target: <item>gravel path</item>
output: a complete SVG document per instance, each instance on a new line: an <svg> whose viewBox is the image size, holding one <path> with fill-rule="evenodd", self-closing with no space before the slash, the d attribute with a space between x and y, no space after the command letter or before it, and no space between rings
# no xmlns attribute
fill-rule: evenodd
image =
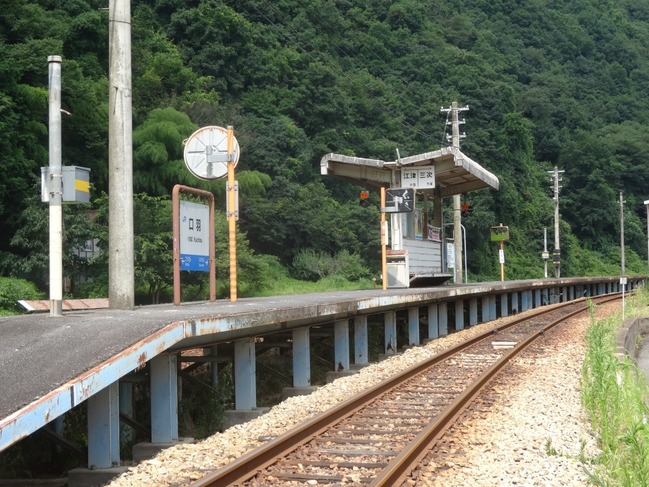
<svg viewBox="0 0 649 487"><path fill-rule="evenodd" d="M412 485L433 486L577 486L590 485L584 469L588 469L588 460L598 454L594 439L589 433L580 403L579 380L584 352L584 336L590 320L586 317L574 319L570 332L557 337L550 336L542 346L548 349L547 355L520 356L514 366L515 374L509 379L495 380L484 401L464 413L466 423L449 431L440 450L419 472L419 479ZM228 429L196 444L182 444L159 453L155 458L141 462L110 483L109 487L154 486L185 486L209 472L226 464L262 443L264 437L277 436L298 424L396 373L463 340L514 319L510 317L477 326L434 341L425 346L410 349L400 355L362 369L358 374L341 378L318 389L308 396L292 397L275 406L266 414L252 421ZM613 312L616 305L605 305L597 308L597 313L603 316ZM446 456L445 452L454 453L453 458ZM515 384L516 393L510 393Z"/></svg>

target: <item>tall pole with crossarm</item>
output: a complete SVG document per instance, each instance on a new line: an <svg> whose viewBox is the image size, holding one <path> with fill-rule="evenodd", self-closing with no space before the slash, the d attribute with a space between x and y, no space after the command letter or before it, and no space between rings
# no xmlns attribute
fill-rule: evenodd
<svg viewBox="0 0 649 487"><path fill-rule="evenodd" d="M134 305L134 234L133 209L132 118L131 59L131 33L130 0L110 0L109 7L109 250L109 306L115 309L132 309Z"/></svg>

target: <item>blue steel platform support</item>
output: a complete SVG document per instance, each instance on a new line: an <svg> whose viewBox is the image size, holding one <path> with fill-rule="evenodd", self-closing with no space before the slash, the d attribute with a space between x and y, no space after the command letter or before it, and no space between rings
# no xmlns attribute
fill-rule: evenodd
<svg viewBox="0 0 649 487"><path fill-rule="evenodd" d="M505 317L509 316L509 294L507 293L503 293L505 294L500 294L500 315L501 317Z"/></svg>
<svg viewBox="0 0 649 487"><path fill-rule="evenodd" d="M471 298L469 301L469 326L473 326L477 325L478 321L478 298ZM484 310L483 312L483 322L484 320Z"/></svg>
<svg viewBox="0 0 649 487"><path fill-rule="evenodd" d="M151 375L150 379L151 387L151 443L168 443L178 440L178 386L177 363L177 354L163 354L152 358L150 362Z"/></svg>
<svg viewBox="0 0 649 487"><path fill-rule="evenodd" d="M490 315L490 304L489 297L484 295L481 299L481 323L483 323L487 322L491 320Z"/></svg>
<svg viewBox="0 0 649 487"><path fill-rule="evenodd" d="M234 341L234 371L235 393L235 410L251 410L256 408L256 369L255 340L254 336Z"/></svg>
<svg viewBox="0 0 649 487"><path fill-rule="evenodd" d="M385 347L384 353L388 354L392 354L396 353L397 349L397 334L396 315L396 311L386 311L384 314L384 325Z"/></svg>
<svg viewBox="0 0 649 487"><path fill-rule="evenodd" d="M448 306L446 302L440 302L438 308L439 330L439 337L448 336Z"/></svg>
<svg viewBox="0 0 649 487"><path fill-rule="evenodd" d="M218 361L214 360L210 362L210 384L214 387L218 386ZM209 356L215 358L218 356L218 346L214 345L209 348ZM205 351L208 349L204 349L204 353Z"/></svg>
<svg viewBox="0 0 649 487"><path fill-rule="evenodd" d="M420 345L419 319L419 307L413 308L408 308L408 345Z"/></svg>
<svg viewBox="0 0 649 487"><path fill-rule="evenodd" d="M497 302L496 295L490 295L489 300L490 320L496 320L497 318Z"/></svg>
<svg viewBox="0 0 649 487"><path fill-rule="evenodd" d="M349 326L349 320L347 319L334 321L334 344L335 364L334 371L339 369L347 371L350 369L350 349Z"/></svg>
<svg viewBox="0 0 649 487"><path fill-rule="evenodd" d="M438 307L438 303L428 305L427 309L428 315L428 339L434 339L439 337L439 330Z"/></svg>
<svg viewBox="0 0 649 487"><path fill-rule="evenodd" d="M515 314L520 311L519 307L518 292L515 291L511 293L511 304L512 314Z"/></svg>
<svg viewBox="0 0 649 487"><path fill-rule="evenodd" d="M534 291L534 307L540 307L542 304L541 291L542 290L538 289Z"/></svg>
<svg viewBox="0 0 649 487"><path fill-rule="evenodd" d="M310 351L310 331L309 327L301 327L293 330L292 335L293 341L292 345L293 355L293 387L299 388L311 386ZM256 403L255 405L248 409L256 408Z"/></svg>
<svg viewBox="0 0 649 487"><path fill-rule="evenodd" d="M529 302L529 297L528 292L524 291L522 292L521 293L521 309L518 311L524 312L522 311L526 311L531 308L530 307Z"/></svg>
<svg viewBox="0 0 649 487"><path fill-rule="evenodd" d="M87 402L88 442L88 468L93 469L105 469L120 465L119 412L119 383L116 381L89 398Z"/></svg>
<svg viewBox="0 0 649 487"><path fill-rule="evenodd" d="M369 361L368 356L368 320L366 315L354 317L354 364L359 365L367 365Z"/></svg>
<svg viewBox="0 0 649 487"><path fill-rule="evenodd" d="M133 399L133 383L124 381L119 383L119 412L131 418L134 418ZM132 428L129 425L123 424L120 429L121 436L126 443L130 442L134 436Z"/></svg>
<svg viewBox="0 0 649 487"><path fill-rule="evenodd" d="M458 299L455 303L455 330L458 331L464 329L464 303L462 299Z"/></svg>

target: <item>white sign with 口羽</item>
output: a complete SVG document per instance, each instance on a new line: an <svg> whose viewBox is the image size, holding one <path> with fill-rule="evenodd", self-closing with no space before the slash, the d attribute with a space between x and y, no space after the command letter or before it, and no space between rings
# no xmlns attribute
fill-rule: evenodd
<svg viewBox="0 0 649 487"><path fill-rule="evenodd" d="M209 271L209 247L210 243L209 234L210 225L209 218L209 206L180 200L180 269L187 271Z"/></svg>

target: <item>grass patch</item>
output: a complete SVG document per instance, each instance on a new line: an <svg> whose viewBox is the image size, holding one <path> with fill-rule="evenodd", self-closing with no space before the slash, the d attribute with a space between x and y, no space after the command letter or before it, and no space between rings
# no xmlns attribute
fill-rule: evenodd
<svg viewBox="0 0 649 487"><path fill-rule="evenodd" d="M356 281L350 281L340 276L330 276L315 282L297 280L289 278L273 281L267 288L260 292L255 294L257 296L273 296L338 291L363 290L374 288L371 279L363 279ZM374 286L378 288L380 284Z"/></svg>
<svg viewBox="0 0 649 487"><path fill-rule="evenodd" d="M591 302L591 323L587 336L587 351L582 371L582 401L598 437L602 453L594 472L590 472L591 478L596 485L649 486L649 410L647 406L649 398L649 386L643 372L638 370L634 361L626 357L620 360L615 354L616 340L615 333L622 323L621 313L602 320L594 319L594 308ZM649 292L639 289L636 294L627 300L626 318L649 315Z"/></svg>

